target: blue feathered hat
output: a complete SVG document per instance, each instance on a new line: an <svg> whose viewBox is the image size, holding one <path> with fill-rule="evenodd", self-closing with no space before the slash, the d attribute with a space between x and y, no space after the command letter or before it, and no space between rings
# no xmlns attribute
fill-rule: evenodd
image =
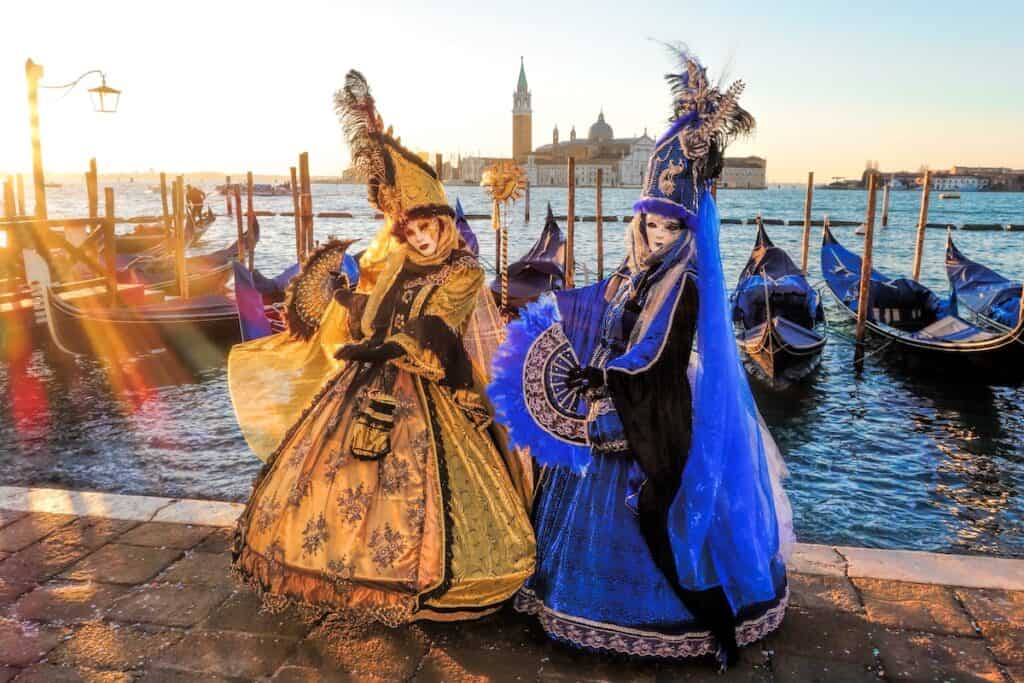
<svg viewBox="0 0 1024 683"><path fill-rule="evenodd" d="M640 200L634 204L634 211L642 213L654 213L684 220L697 215L701 192L721 173L724 150L728 143L737 136L752 131L755 124L753 117L737 103L745 86L742 81L736 81L723 91L719 86L708 84L706 69L685 47L671 47L682 67L679 73L665 75L673 93L673 113L670 127L656 143L648 165Z"/></svg>

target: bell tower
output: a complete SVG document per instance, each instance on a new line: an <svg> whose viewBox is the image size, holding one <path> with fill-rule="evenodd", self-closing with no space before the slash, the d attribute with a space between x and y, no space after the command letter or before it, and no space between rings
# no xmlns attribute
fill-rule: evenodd
<svg viewBox="0 0 1024 683"><path fill-rule="evenodd" d="M513 159L518 163L525 163L528 155L532 152L532 119L531 96L528 86L522 56L517 88L513 96Z"/></svg>

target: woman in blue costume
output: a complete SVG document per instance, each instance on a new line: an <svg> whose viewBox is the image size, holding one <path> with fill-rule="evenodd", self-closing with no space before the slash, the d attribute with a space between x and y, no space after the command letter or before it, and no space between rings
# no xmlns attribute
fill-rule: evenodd
<svg viewBox="0 0 1024 683"><path fill-rule="evenodd" d="M788 597L784 557L792 538L790 508L778 480L784 468L755 408L733 339L718 244L719 220L709 185L720 172L726 142L753 129L753 118L736 103L744 85L737 83L722 91L708 84L705 70L694 57L680 50L683 72L668 76L674 95L672 125L656 144L627 240L628 259L614 276L592 287L556 293L523 310L496 358L490 394L515 446L528 447L544 469L534 511L538 554L535 574L516 598L516 608L535 615L552 638L588 649L667 659L713 654L722 668L736 662L739 646L758 640L781 624Z"/></svg>

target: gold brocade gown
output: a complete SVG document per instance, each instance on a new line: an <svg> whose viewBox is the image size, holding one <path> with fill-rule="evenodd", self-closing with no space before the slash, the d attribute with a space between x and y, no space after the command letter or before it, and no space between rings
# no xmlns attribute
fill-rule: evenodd
<svg viewBox="0 0 1024 683"><path fill-rule="evenodd" d="M379 282L371 295L357 295L340 324L349 324L348 338L365 335L399 344L406 354L394 360L376 363L347 362L333 372L269 457L237 527L233 567L261 592L333 611L354 611L393 626L417 619L450 620L472 618L491 612L515 593L533 571L534 538L522 492L517 488L491 423L490 412L473 380L460 335L473 309L485 275L473 257L457 249L439 265L423 266L407 262ZM388 416L379 414L381 406L393 408L389 433L371 449L372 437L386 431Z"/></svg>

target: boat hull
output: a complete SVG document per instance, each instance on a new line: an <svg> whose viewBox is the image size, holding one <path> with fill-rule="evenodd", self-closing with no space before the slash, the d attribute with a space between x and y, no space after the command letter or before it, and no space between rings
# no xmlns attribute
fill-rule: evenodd
<svg viewBox="0 0 1024 683"><path fill-rule="evenodd" d="M776 315L770 320L750 329L738 331L737 340L747 360L746 367L751 374L775 388L783 388L800 381L812 373L820 366L821 358L827 339L816 330L809 330Z"/></svg>
<svg viewBox="0 0 1024 683"><path fill-rule="evenodd" d="M942 302L927 288L905 278L892 278L872 269L870 285L884 295L883 301L869 300L873 315L864 322L869 341L879 342L878 351L899 360L915 373L968 382L1015 386L1024 382L1024 321L1019 320L1015 328L1004 332L976 325L949 312L947 303ZM827 228L823 236L821 252L822 271L827 285L844 315L853 320L857 317L856 299L860 288L861 257L842 246ZM878 320L893 321L891 326Z"/></svg>
<svg viewBox="0 0 1024 683"><path fill-rule="evenodd" d="M155 228L151 231L115 236L116 254L139 254L148 253L153 255L162 254L166 249L166 237L162 228ZM216 217L212 215L204 215L192 231L188 247L198 241L211 224L215 221ZM190 231L186 231L187 236Z"/></svg>
<svg viewBox="0 0 1024 683"><path fill-rule="evenodd" d="M70 353L104 357L114 357L152 352L166 349L184 360L200 361L207 356L222 353L225 347L238 342L241 338L237 311L232 300L222 296L209 296L194 300L167 302L142 306L109 307L93 302L82 305L70 304L58 292L47 292L46 301L53 339L61 349Z"/></svg>
<svg viewBox="0 0 1024 683"><path fill-rule="evenodd" d="M870 342L888 357L915 373L930 372L946 379L954 379L965 382L977 382L1000 386L1018 386L1024 382L1024 332L1011 330L986 342L970 342L962 343L916 339L898 331L889 329L869 319L864 325ZM840 309L852 320L856 320L856 313L836 295Z"/></svg>

